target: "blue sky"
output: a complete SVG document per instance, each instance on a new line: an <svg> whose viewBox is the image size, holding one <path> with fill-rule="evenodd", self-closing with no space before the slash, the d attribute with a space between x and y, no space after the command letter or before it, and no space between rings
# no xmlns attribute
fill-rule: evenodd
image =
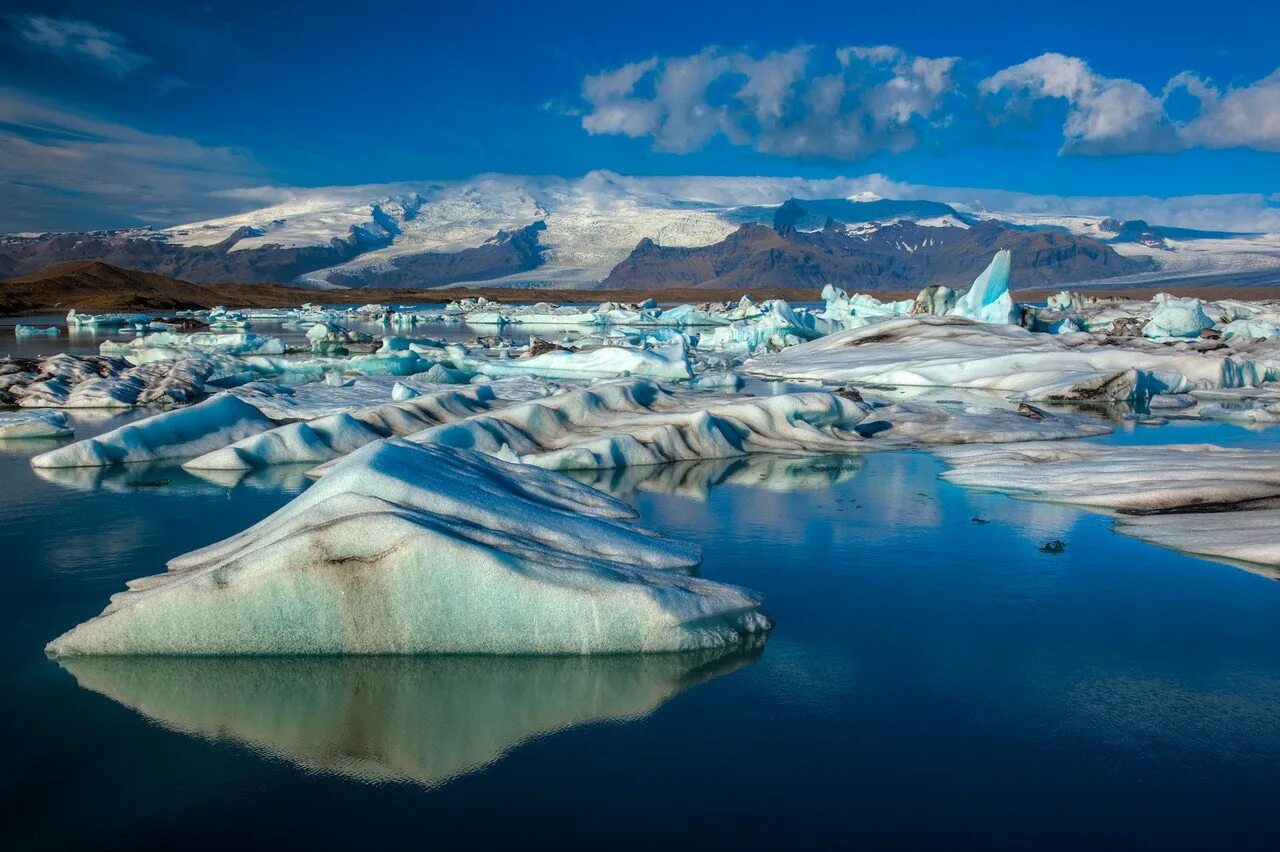
<svg viewBox="0 0 1280 852"><path fill-rule="evenodd" d="M41 229L167 224L254 206L249 187L330 185L459 178L487 171L574 176L602 167L623 173L834 176L879 173L916 185L993 188L1045 195L1128 196L1248 195L1243 207L1272 217L1280 188L1280 74L1280 16L1269 3L1139 3L1095 5L1014 3L741 3L348 3L9 3L0 31L0 227Z"/></svg>

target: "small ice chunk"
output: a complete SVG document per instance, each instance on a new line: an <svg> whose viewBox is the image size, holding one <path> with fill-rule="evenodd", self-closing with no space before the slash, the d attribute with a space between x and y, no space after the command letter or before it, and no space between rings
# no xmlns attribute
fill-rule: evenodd
<svg viewBox="0 0 1280 852"><path fill-rule="evenodd" d="M19 439L63 437L73 434L72 428L68 426L68 415L60 411L46 411L32 410L15 412L0 412L0 439Z"/></svg>

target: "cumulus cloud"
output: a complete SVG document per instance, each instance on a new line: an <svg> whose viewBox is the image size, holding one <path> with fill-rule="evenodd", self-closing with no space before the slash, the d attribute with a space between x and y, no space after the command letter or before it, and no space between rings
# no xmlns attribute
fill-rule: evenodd
<svg viewBox="0 0 1280 852"><path fill-rule="evenodd" d="M1179 147L1174 126L1166 117L1162 99L1153 95L1142 86L1129 80L1107 78L1093 72L1083 60L1056 53L1046 54L1000 71L980 83L979 92L984 95L1010 94L1015 108L1028 102L1046 98L1063 99L1068 105L1063 131L1063 152L1087 154L1171 151Z"/></svg>
<svg viewBox="0 0 1280 852"><path fill-rule="evenodd" d="M10 16L10 21L21 41L31 49L47 53L69 62L92 65L117 78L123 78L150 62L150 58L130 49L124 36L88 21L64 17L57 18L39 15Z"/></svg>
<svg viewBox="0 0 1280 852"><path fill-rule="evenodd" d="M1207 148L1247 147L1263 151L1280 152L1280 68L1269 75L1249 85L1221 91L1209 81L1189 72L1184 72L1171 80L1165 91L1165 98L1178 89L1184 89L1199 102L1200 113L1180 130L1181 136L1188 145L1197 145Z"/></svg>
<svg viewBox="0 0 1280 852"><path fill-rule="evenodd" d="M1174 76L1158 95L1132 80L1106 77L1094 72L1083 60L1056 53L1049 53L998 72L979 83L980 95L1008 97L1005 107L1014 109L1042 99L1060 99L1066 103L1062 153L1092 155L1140 153L1169 153L1193 147L1218 148L1243 147L1266 151L1280 151L1280 70L1250 85L1221 92L1209 81L1189 71ZM1171 95L1181 89L1198 101L1199 111L1187 121L1174 121L1166 108Z"/></svg>
<svg viewBox="0 0 1280 852"><path fill-rule="evenodd" d="M101 227L132 223L176 223L245 209L245 201L214 195L220 191L261 183L261 169L245 151L226 147L207 146L189 138L154 134L47 103L0 87L0 230Z"/></svg>
<svg viewBox="0 0 1280 852"><path fill-rule="evenodd" d="M854 160L881 151L904 151L916 146L921 127L946 119L943 106L954 90L953 72L957 59L916 57L890 46L846 47L820 58L814 48L804 45L759 56L712 46L690 56L652 58L586 77L581 92L587 108L581 124L590 133L652 138L655 149L678 153L695 151L717 137L778 156Z"/></svg>

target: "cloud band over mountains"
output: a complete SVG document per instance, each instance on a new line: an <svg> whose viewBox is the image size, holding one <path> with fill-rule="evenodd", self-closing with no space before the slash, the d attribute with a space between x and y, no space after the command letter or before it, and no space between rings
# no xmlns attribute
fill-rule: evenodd
<svg viewBox="0 0 1280 852"><path fill-rule="evenodd" d="M851 162L879 152L901 153L932 137L963 136L965 125L978 120L996 128L1037 119L1036 102L1057 101L1064 108L1061 154L1089 156L1175 152L1195 147L1280 151L1280 69L1250 84L1224 88L1189 70L1177 74L1157 93L1134 81L1100 75L1081 59L1051 52L985 76L957 57L920 57L893 46L853 46L825 52L803 44L787 51L759 55L712 46L692 55L649 58L585 77L582 88L581 126L590 133L650 138L656 150L683 154L702 148L717 137L773 156ZM1195 105L1193 115L1179 120L1171 116L1170 100L1177 95L1188 95Z"/></svg>

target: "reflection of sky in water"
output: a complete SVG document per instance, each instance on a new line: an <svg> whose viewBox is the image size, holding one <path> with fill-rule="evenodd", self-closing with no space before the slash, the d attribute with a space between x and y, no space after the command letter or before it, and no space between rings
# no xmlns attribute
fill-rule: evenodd
<svg viewBox="0 0 1280 852"><path fill-rule="evenodd" d="M476 843L566 846L688 844L774 848L859 842L873 846L1013 846L1155 845L1261 847L1271 842L1280 750L1280 584L1113 534L1105 516L961 489L937 480L942 464L926 454L895 452L839 460L753 459L597 476L640 509L642 524L704 546L703 576L757 588L778 625L758 661L686 668L679 660L585 661L86 661L63 668L42 658L43 643L98 610L126 579L159 571L170 557L235 533L287 502L303 483L286 472L240 486L157 466L63 482L36 478L25 462L32 451L0 446L0 552L5 553L5 594L0 597L0 675L11 739L0 766L9 783L10 834L19 846L161 845L199 828L202 845L284 836L294 845L347 846L377 838L405 842ZM1274 445L1276 437L1220 423L1123 431L1109 440ZM1063 555L1038 551L1052 537L1069 542ZM75 416L80 438L106 427Z"/></svg>

